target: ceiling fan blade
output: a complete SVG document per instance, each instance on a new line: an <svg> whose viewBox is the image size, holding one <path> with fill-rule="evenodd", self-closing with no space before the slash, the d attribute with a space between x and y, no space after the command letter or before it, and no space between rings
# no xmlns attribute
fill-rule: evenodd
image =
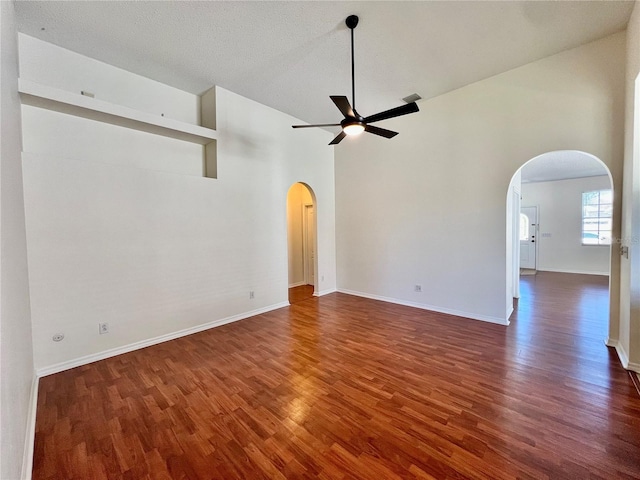
<svg viewBox="0 0 640 480"><path fill-rule="evenodd" d="M341 131L329 144L330 145L335 145L341 142L342 140L346 135L347 134L343 132L345 131Z"/></svg>
<svg viewBox="0 0 640 480"><path fill-rule="evenodd" d="M292 128L306 128L321 127L325 127L340 126L339 122L338 124L324 124L304 125L293 125Z"/></svg>
<svg viewBox="0 0 640 480"><path fill-rule="evenodd" d="M330 96L331 99L343 115L345 117L351 117L355 118L356 116L351 106L347 97L345 96Z"/></svg>
<svg viewBox="0 0 640 480"><path fill-rule="evenodd" d="M415 102L413 102L382 112L372 115L363 119L364 123L371 123L396 117L412 113L418 112L419 108Z"/></svg>
<svg viewBox="0 0 640 480"><path fill-rule="evenodd" d="M387 138L391 138L399 134L396 132L389 130L370 125L366 125L365 127L365 131L373 134L381 136Z"/></svg>

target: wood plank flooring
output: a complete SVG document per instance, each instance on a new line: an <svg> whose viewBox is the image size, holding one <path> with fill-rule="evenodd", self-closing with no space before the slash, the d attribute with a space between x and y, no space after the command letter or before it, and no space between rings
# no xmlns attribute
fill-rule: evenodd
<svg viewBox="0 0 640 480"><path fill-rule="evenodd" d="M290 305L304 301L313 297L314 289L314 285L303 285L301 286L289 288L289 292L288 296Z"/></svg>
<svg viewBox="0 0 640 480"><path fill-rule="evenodd" d="M50 376L40 380L33 479L467 479L640 479L640 399L627 372L621 367L614 351L604 346L607 328L607 278L539 272L536 276L522 277L522 296L510 328L341 294L311 298L283 309Z"/></svg>

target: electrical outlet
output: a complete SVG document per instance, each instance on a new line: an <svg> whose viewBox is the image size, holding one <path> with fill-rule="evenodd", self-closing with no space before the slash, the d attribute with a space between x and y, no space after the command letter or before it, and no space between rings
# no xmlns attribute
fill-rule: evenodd
<svg viewBox="0 0 640 480"><path fill-rule="evenodd" d="M250 299L254 299L254 291L250 291L249 293L249 297Z"/></svg>
<svg viewBox="0 0 640 480"><path fill-rule="evenodd" d="M414 287L414 291L417 292L422 292L422 289L421 285L416 284Z"/></svg>
<svg viewBox="0 0 640 480"><path fill-rule="evenodd" d="M324 280L324 275L321 276L321 281L324 282L325 278Z"/></svg>
<svg viewBox="0 0 640 480"><path fill-rule="evenodd" d="M99 323L99 334L104 334L109 333L109 324L105 322L106 323Z"/></svg>
<svg viewBox="0 0 640 480"><path fill-rule="evenodd" d="M58 333L53 335L52 340L55 342L59 342L63 340L64 338L64 334L62 333Z"/></svg>

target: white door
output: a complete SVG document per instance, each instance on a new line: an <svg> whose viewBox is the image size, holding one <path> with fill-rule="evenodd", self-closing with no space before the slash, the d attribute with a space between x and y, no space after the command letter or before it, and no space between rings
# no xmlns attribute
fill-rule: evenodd
<svg viewBox="0 0 640 480"><path fill-rule="evenodd" d="M532 269L536 269L536 252L537 230L538 223L537 218L537 207L521 207L519 227L520 237L520 268Z"/></svg>
<svg viewBox="0 0 640 480"><path fill-rule="evenodd" d="M304 238L304 260L305 280L306 284L315 286L315 230L314 209L313 205L305 205L303 230Z"/></svg>
<svg viewBox="0 0 640 480"><path fill-rule="evenodd" d="M513 296L515 298L520 298L520 242L519 221L521 213L521 196L519 191L514 186L512 194L512 265L512 274Z"/></svg>

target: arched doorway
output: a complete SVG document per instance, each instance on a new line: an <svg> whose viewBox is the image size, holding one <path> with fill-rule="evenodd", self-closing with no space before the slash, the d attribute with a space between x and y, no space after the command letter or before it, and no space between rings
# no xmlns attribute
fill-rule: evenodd
<svg viewBox="0 0 640 480"><path fill-rule="evenodd" d="M516 171L511 180L507 195L507 305L515 307L520 297L529 293L536 280L521 275L536 275L541 271L547 280L554 275L575 275L570 278L579 280L581 274L585 282L597 282L596 277L600 276L605 292L601 297L606 303L603 309L610 312L612 247L617 236L613 229L613 183L609 169L599 158L584 152L567 150L550 152L532 158ZM603 329L605 338L609 328L609 317L605 315ZM527 226L521 223L526 218Z"/></svg>
<svg viewBox="0 0 640 480"><path fill-rule="evenodd" d="M316 204L314 192L308 185L298 182L291 186L287 194L288 272L289 303L297 303L314 295L317 282L317 265Z"/></svg>

